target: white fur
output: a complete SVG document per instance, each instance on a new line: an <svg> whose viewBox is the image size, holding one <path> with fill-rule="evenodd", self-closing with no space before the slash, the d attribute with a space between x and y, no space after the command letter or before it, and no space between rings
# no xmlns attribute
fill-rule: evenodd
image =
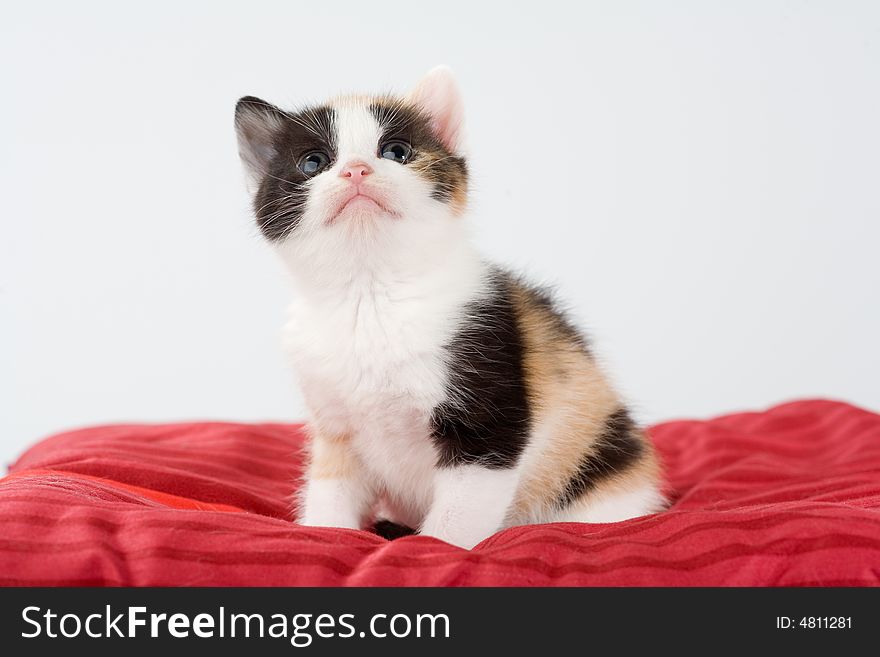
<svg viewBox="0 0 880 657"><path fill-rule="evenodd" d="M421 533L439 538L460 547L471 548L503 526L505 517L515 494L519 478L519 468L503 469L489 469L476 465L465 465L436 471L433 478L434 488L433 504L421 527Z"/></svg>
<svg viewBox="0 0 880 657"><path fill-rule="evenodd" d="M355 479L311 479L306 479L303 505L300 511L300 522L305 525L350 528L359 529L368 510L367 506L370 497L361 480Z"/></svg>

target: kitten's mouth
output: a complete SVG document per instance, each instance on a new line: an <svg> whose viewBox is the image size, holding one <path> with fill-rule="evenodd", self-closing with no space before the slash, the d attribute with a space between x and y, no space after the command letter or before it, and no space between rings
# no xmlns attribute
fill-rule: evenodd
<svg viewBox="0 0 880 657"><path fill-rule="evenodd" d="M397 217L397 213L390 209L381 198L369 193L362 189L357 189L344 200L340 205L337 211L328 223L334 223L347 209L359 209L363 211L388 214Z"/></svg>

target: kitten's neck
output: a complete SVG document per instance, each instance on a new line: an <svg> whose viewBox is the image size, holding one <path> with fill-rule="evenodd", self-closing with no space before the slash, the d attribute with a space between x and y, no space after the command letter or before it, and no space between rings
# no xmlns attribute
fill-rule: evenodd
<svg viewBox="0 0 880 657"><path fill-rule="evenodd" d="M487 265L471 243L463 227L457 227L453 232L447 231L407 243L399 244L380 243L369 249L352 248L344 249L314 249L308 253L282 252L282 257L292 274L295 288L301 301L317 310L372 301L395 305L408 304L435 312L451 312L481 293Z"/></svg>

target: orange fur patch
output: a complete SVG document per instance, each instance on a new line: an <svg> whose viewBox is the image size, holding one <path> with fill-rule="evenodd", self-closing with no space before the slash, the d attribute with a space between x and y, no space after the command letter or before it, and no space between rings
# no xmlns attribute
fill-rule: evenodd
<svg viewBox="0 0 880 657"><path fill-rule="evenodd" d="M315 433L312 437L310 448L309 477L315 479L347 479L353 477L358 467L356 456L350 446L349 436L328 435Z"/></svg>
<svg viewBox="0 0 880 657"><path fill-rule="evenodd" d="M524 340L524 366L532 411L532 443L524 455L527 459L530 450L541 450L532 461L533 465L523 473L518 493L511 508L511 518L515 521L526 521L550 510L577 471L584 456L592 453L610 415L622 407L621 400L602 371L584 347L563 330L552 312L526 288L518 287L514 296ZM600 482L598 489L603 490L615 486L635 486L639 481L655 481L657 469L650 445L646 440L645 450L640 460L624 471Z"/></svg>

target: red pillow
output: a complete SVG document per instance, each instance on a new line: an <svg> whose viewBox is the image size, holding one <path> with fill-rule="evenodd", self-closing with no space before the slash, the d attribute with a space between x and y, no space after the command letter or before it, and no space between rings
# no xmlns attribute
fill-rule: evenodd
<svg viewBox="0 0 880 657"><path fill-rule="evenodd" d="M615 524L560 524L518 527L499 532L468 552L428 537L410 536L389 541L366 531L301 527L289 522L289 502L301 472L303 431L299 425L208 423L105 426L64 433L45 440L24 454L0 483L0 583L8 585L668 585L877 585L880 571L880 416L847 404L828 401L803 401L780 405L765 412L735 414L707 421L678 421L657 425L650 433L664 461L673 505L668 512Z"/></svg>

